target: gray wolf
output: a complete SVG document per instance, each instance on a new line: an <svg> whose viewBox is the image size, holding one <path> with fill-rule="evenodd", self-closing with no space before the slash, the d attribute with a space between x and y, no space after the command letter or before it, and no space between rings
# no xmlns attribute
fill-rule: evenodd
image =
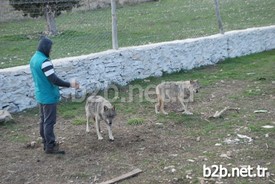
<svg viewBox="0 0 275 184"><path fill-rule="evenodd" d="M90 131L89 126L89 120L92 119L95 121L96 130L99 141L100 140L104 139L103 138L101 134L100 123L102 120L107 124L107 127L110 141L114 141L114 136L113 138L111 127L114 119L116 115L115 105L114 107L109 101L104 98L100 96L91 96L87 98L85 108L87 121L86 128L86 132L88 132Z"/></svg>
<svg viewBox="0 0 275 184"><path fill-rule="evenodd" d="M164 109L164 103L167 102L175 102L179 101L183 108L178 111L183 111L184 114L193 114L187 110L187 105L189 102L193 102L193 95L194 93L198 93L200 86L197 80L191 80L189 81L179 81L163 82L158 85L157 85L156 89L157 99L157 103L155 106L155 112L159 114L159 109L163 114L167 115L168 114Z"/></svg>

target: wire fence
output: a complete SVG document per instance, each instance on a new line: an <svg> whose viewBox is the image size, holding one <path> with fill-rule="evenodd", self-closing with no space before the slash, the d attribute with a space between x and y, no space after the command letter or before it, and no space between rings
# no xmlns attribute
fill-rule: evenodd
<svg viewBox="0 0 275 184"><path fill-rule="evenodd" d="M35 0L31 2L45 2L54 4L54 8L46 10L45 8L28 5L22 0L1 0L0 5L0 68L3 68L27 64L31 56L36 49L39 37L50 34L49 29L49 24L47 20L52 17L43 16L32 18L28 12L39 15L43 12L47 11L53 15L57 33L49 36L53 41L54 45L51 56L54 59L71 56L75 56L97 52L112 49L112 25L111 0L65 0ZM219 0L219 2L215 0L116 0L116 6L118 47L134 46L160 42L205 36L220 33L219 23L225 32L232 30L272 25L275 25L275 0ZM70 7L76 1L80 1L70 10L70 8L58 10L59 3L63 3L63 6ZM215 1L218 2L220 15L220 23L217 19ZM10 3L20 5L25 5L21 11L15 9Z"/></svg>

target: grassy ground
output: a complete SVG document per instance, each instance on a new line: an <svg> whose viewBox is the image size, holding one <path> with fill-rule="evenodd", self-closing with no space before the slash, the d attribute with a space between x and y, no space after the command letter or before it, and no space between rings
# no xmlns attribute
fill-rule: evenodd
<svg viewBox="0 0 275 184"><path fill-rule="evenodd" d="M151 43L211 35L219 32L216 19L213 0L195 0L191 1L175 0L162 0L158 2L143 3L138 5L118 7L117 11L118 21L118 28L119 46L121 47L146 44ZM109 8L95 11L78 11L64 14L56 18L58 28L60 32L60 35L53 37L54 45L53 51L51 55L53 59L92 53L105 50L112 48L111 35L111 12ZM45 31L46 24L44 18L5 22L0 22L0 68L3 68L27 64L34 51L36 50L38 37ZM274 12L275 4L275 0L253 0L247 1L232 0L220 2L221 13L224 24L225 31L261 26L274 25L275 16Z"/></svg>
<svg viewBox="0 0 275 184"><path fill-rule="evenodd" d="M216 65L166 75L162 77L135 81L127 86L119 88L119 94L114 103L118 113L113 128L114 142L107 141L107 128L103 125L103 141L98 141L93 124L90 134L85 133L85 122L84 103L68 102L62 102L58 109L59 116L56 133L63 149L68 153L64 156L45 155L39 142L34 148L25 148L26 144L39 139L38 128L38 110L34 109L15 115L15 123L7 123L0 126L0 154L0 181L7 183L99 183L123 174L135 168L141 168L144 172L136 177L120 182L125 184L156 183L170 184L201 183L247 184L251 183L264 184L275 182L275 128L267 129L262 127L268 125L275 126L275 64L275 50L267 52L234 59L230 59ZM201 86L200 92L195 95L195 102L188 105L193 114L188 116L177 112L178 104L170 104L165 107L169 115L155 115L154 110L154 103L144 100L139 101L139 92L135 91L133 97L134 101L129 102L129 97L130 86L138 86L144 89L164 81L190 80L191 79L199 79ZM239 177L225 178L203 178L203 165L210 166L216 164L228 169L236 167L241 168L249 165L254 168L258 166L268 168L267 177L243 178ZM229 110L222 118L214 119L206 118L227 106L240 108L239 113ZM255 113L254 110L267 110L262 113ZM114 95L110 92L110 98Z"/></svg>

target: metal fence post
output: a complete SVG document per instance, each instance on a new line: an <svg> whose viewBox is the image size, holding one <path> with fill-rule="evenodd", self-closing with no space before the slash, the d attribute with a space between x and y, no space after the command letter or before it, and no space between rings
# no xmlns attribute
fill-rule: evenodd
<svg viewBox="0 0 275 184"><path fill-rule="evenodd" d="M112 21L112 43L113 49L118 49L118 44L117 29L117 23L116 8L116 4L115 0L111 0Z"/></svg>
<svg viewBox="0 0 275 184"><path fill-rule="evenodd" d="M215 9L218 23L219 29L221 34L224 34L223 26L222 21L220 14L219 4L218 0L214 0L215 2Z"/></svg>

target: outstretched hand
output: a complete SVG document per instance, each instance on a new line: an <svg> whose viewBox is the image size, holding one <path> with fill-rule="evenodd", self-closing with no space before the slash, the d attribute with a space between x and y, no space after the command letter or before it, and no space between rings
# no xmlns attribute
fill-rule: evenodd
<svg viewBox="0 0 275 184"><path fill-rule="evenodd" d="M79 89L79 82L77 82L74 78L72 81L71 79L70 85L72 88Z"/></svg>

